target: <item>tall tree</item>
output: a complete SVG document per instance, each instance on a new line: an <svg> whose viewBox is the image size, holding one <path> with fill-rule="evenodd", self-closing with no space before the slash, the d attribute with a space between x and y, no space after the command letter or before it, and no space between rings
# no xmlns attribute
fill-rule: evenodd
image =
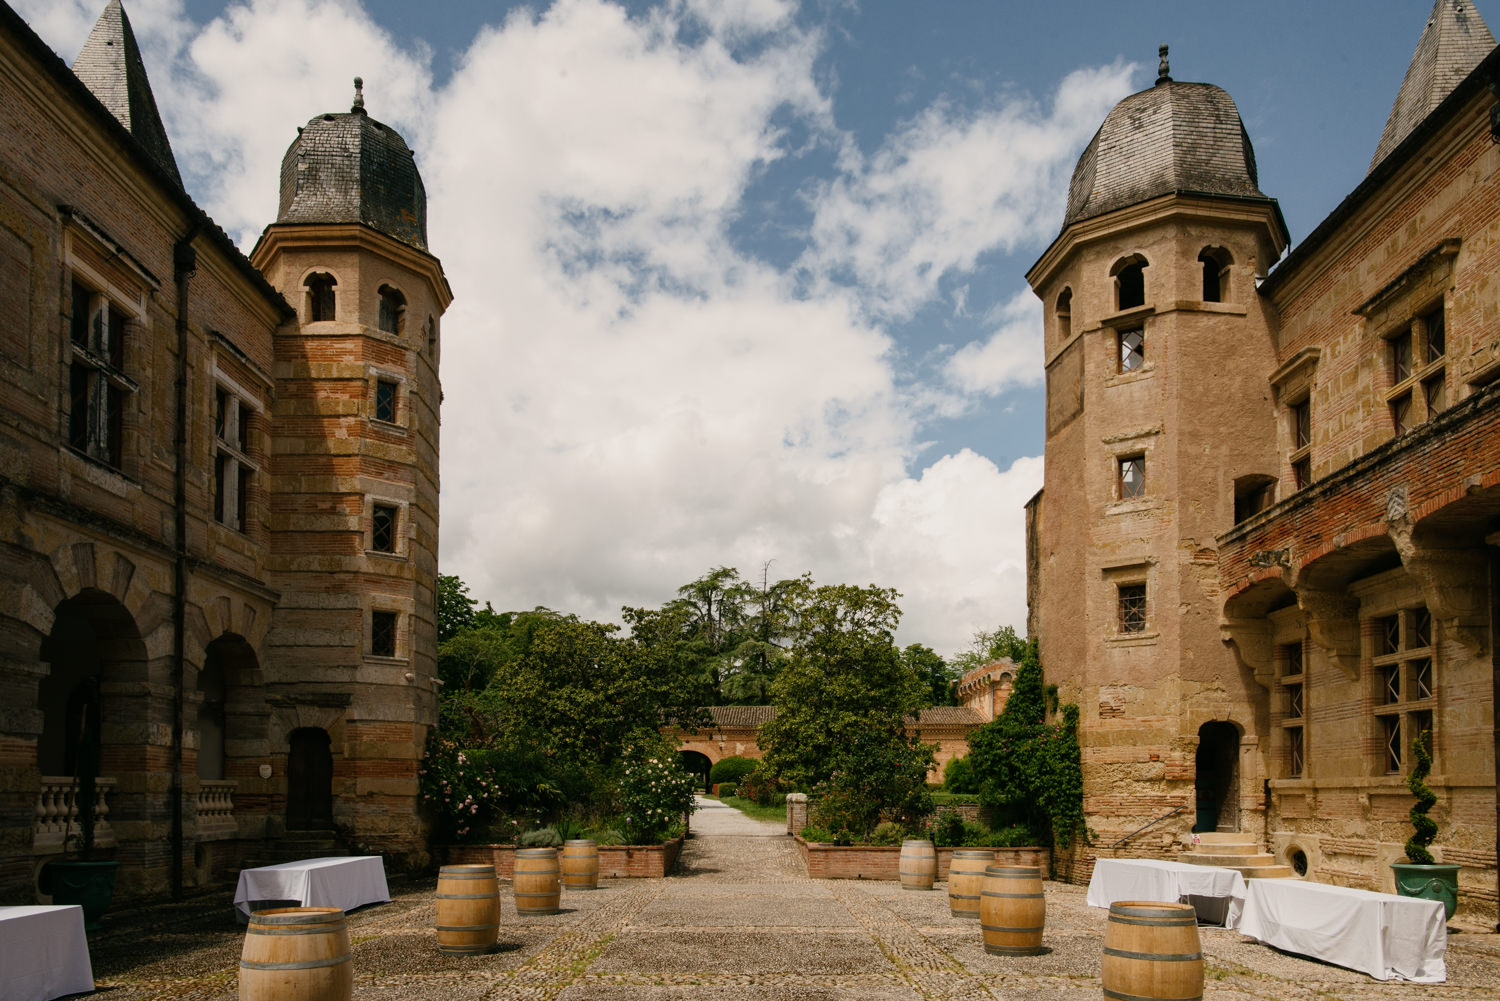
<svg viewBox="0 0 1500 1001"><path fill-rule="evenodd" d="M440 575L437 584L436 612L439 644L474 624L476 601L468 596L469 588L457 575Z"/></svg>
<svg viewBox="0 0 1500 1001"><path fill-rule="evenodd" d="M1027 640L1019 636L1013 626L1003 625L993 630L976 630L968 648L949 657L948 663L951 676L956 679L968 671L1002 659L1007 659L1019 664L1025 654L1028 645Z"/></svg>

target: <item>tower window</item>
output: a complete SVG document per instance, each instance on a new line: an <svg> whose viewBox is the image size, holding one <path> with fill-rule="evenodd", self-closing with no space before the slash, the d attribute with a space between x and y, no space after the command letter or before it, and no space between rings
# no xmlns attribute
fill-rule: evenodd
<svg viewBox="0 0 1500 1001"><path fill-rule="evenodd" d="M404 333L406 302L405 298L400 291L388 285L381 285L378 291L379 301L378 326L381 331L399 336Z"/></svg>
<svg viewBox="0 0 1500 1001"><path fill-rule="evenodd" d="M1141 633L1145 631L1147 618L1146 609L1146 585L1142 583L1119 585L1117 592L1118 614L1118 631L1123 634Z"/></svg>
<svg viewBox="0 0 1500 1001"><path fill-rule="evenodd" d="M1136 499L1145 496L1146 488L1144 456L1138 455L1118 459L1118 493L1121 500Z"/></svg>
<svg viewBox="0 0 1500 1001"><path fill-rule="evenodd" d="M1065 288L1058 296L1055 309L1056 326L1059 343L1065 342L1071 334L1072 327L1071 318L1071 308L1072 290Z"/></svg>
<svg viewBox="0 0 1500 1001"><path fill-rule="evenodd" d="M374 419L389 423L396 423L397 418L398 385L395 381L380 379L376 383Z"/></svg>
<svg viewBox="0 0 1500 1001"><path fill-rule="evenodd" d="M331 274L323 273L316 273L308 276L305 284L306 294L306 310L309 322L331 321L335 319L335 291L336 281Z"/></svg>
<svg viewBox="0 0 1500 1001"><path fill-rule="evenodd" d="M1134 256L1118 262L1112 270L1115 281L1118 311L1144 306L1145 300L1144 268L1148 265L1144 258Z"/></svg>
<svg viewBox="0 0 1500 1001"><path fill-rule="evenodd" d="M1229 270L1232 260L1228 252L1221 248L1210 247L1203 250L1198 257L1202 270L1202 298L1204 302L1228 302Z"/></svg>
<svg viewBox="0 0 1500 1001"><path fill-rule="evenodd" d="M373 508L371 534L371 549L377 552L388 553L395 553L397 541L398 509L393 506L376 504Z"/></svg>
<svg viewBox="0 0 1500 1001"><path fill-rule="evenodd" d="M398 619L397 613L386 611L373 611L371 619L371 635L370 652L371 656L390 657L396 656Z"/></svg>
<svg viewBox="0 0 1500 1001"><path fill-rule="evenodd" d="M1144 348L1144 327L1135 327L1118 331L1117 336L1118 362L1118 371L1122 373L1137 371L1145 365Z"/></svg>

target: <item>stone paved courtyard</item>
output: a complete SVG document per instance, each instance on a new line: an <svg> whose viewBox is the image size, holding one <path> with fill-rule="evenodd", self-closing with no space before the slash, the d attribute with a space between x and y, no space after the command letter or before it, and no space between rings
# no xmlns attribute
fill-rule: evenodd
<svg viewBox="0 0 1500 1001"><path fill-rule="evenodd" d="M608 880L596 891L565 894L561 915L520 919L506 899L498 951L479 957L446 956L435 949L433 896L436 877L391 880L393 901L350 914L356 999L556 999L560 1001L914 1001L918 999L1014 999L1068 1001L1100 998L1099 959L1107 912L1085 906L1083 888L1047 883L1046 954L1018 959L986 956L976 921L950 918L943 884L932 892L903 891L893 882L814 881L807 878L794 844L774 825L759 823L712 801L702 801L677 872L666 880ZM191 998L234 999L242 933L227 893L186 902L112 914L90 943L100 995L114 1001ZM1456 924L1450 928L1446 985L1383 984L1358 973L1276 952L1230 931L1201 929L1208 978L1205 996L1226 1001L1269 999L1320 1001L1432 998L1483 1001L1500 998L1500 935Z"/></svg>

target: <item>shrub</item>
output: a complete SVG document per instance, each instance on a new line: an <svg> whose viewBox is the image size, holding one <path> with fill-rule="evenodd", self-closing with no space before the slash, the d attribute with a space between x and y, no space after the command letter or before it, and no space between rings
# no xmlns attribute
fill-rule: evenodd
<svg viewBox="0 0 1500 1001"><path fill-rule="evenodd" d="M925 776L932 759L932 746L913 742L902 733L867 730L852 739L837 760L834 772L814 789L817 803L813 810L815 822L836 831L847 830L857 838L865 838L883 821L894 821L905 829L916 829L932 811L931 793L926 787Z"/></svg>
<svg viewBox="0 0 1500 1001"><path fill-rule="evenodd" d="M556 828L551 825L524 832L517 838L517 844L522 847L555 847L561 845L563 840Z"/></svg>
<svg viewBox="0 0 1500 1001"><path fill-rule="evenodd" d="M762 765L758 765L755 769L745 775L738 784L737 795L749 799L761 806L778 806L777 796L781 796L781 802L785 802L786 784L774 776Z"/></svg>
<svg viewBox="0 0 1500 1001"><path fill-rule="evenodd" d="M932 796L934 807L953 806L963 806L968 805L977 806L981 804L980 796L973 794L959 794L948 792L933 792Z"/></svg>
<svg viewBox="0 0 1500 1001"><path fill-rule="evenodd" d="M959 812L952 810L940 810L929 827L929 835L935 846L950 847L972 843L966 840L966 825L964 817Z"/></svg>
<svg viewBox="0 0 1500 1001"><path fill-rule="evenodd" d="M968 757L955 757L945 764L943 788L946 793L977 794L980 786L979 777L975 772Z"/></svg>
<svg viewBox="0 0 1500 1001"><path fill-rule="evenodd" d="M738 784L744 777L756 768L758 762L753 759L741 756L729 756L712 765L709 778L710 784Z"/></svg>
<svg viewBox="0 0 1500 1001"><path fill-rule="evenodd" d="M737 786L734 782L719 783L718 790L718 794L720 798L729 798L737 795Z"/></svg>
<svg viewBox="0 0 1500 1001"><path fill-rule="evenodd" d="M681 765L673 744L657 737L629 747L624 754L617 792L617 800L625 833L632 844L652 844L664 840L671 825L678 823L694 808L693 799L696 784L693 777Z"/></svg>
<svg viewBox="0 0 1500 1001"><path fill-rule="evenodd" d="M594 831L592 836L598 846L607 846L622 845L626 843L625 835L616 827L606 827Z"/></svg>
<svg viewBox="0 0 1500 1001"><path fill-rule="evenodd" d="M870 844L880 846L893 846L901 843L905 833L902 826L893 821L883 821L876 826L869 839Z"/></svg>
<svg viewBox="0 0 1500 1001"><path fill-rule="evenodd" d="M815 825L810 824L803 827L799 835L806 841L813 843L829 843L835 841L833 832Z"/></svg>
<svg viewBox="0 0 1500 1001"><path fill-rule="evenodd" d="M1427 815L1438 799L1424 781L1431 771L1432 760L1428 744L1430 740L1430 730L1420 730L1413 741L1412 747L1415 763L1407 778L1407 786L1416 798L1416 803L1410 808L1408 816L1415 832L1406 842L1404 848L1408 863L1420 865L1433 865L1434 859L1427 847L1432 843L1438 832L1437 824Z"/></svg>

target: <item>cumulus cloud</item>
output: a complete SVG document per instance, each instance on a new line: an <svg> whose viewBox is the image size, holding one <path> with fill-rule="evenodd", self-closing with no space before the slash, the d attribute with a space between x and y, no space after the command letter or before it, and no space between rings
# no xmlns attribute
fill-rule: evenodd
<svg viewBox="0 0 1500 1001"><path fill-rule="evenodd" d="M710 567L728 563L749 572L774 559L773 574L894 586L905 594L902 639L952 652L978 628L1025 621L1022 504L1040 485L1040 458L1021 459L1004 468L966 448L912 470L929 419L1040 377L1039 317L1028 292L990 312L984 340L956 348L933 380L909 372L900 319L940 297L939 277L977 271L986 252L1015 248L1056 225L1072 157L1127 85L1129 66L1071 73L1047 104L1008 97L975 109L944 101L917 113L867 158L834 123L838 93L818 66L824 41L787 0L669 0L636 14L603 0L562 0L519 9L478 33L443 87L434 87L429 51L386 33L355 0L239 0L205 26L186 20L181 0L132 0L129 7L190 191L246 247L274 216L280 160L299 123L348 106L353 75L364 76L369 113L399 129L416 151L429 193L429 239L458 296L443 325L442 566L500 609L542 605L612 619L622 604L657 604ZM773 262L740 249L731 232L759 175L811 145L836 152L839 166L811 188L813 219L800 256ZM21 0L22 13L70 60L97 14L97 0ZM966 318L974 299L963 277L949 288L955 316Z"/></svg>

